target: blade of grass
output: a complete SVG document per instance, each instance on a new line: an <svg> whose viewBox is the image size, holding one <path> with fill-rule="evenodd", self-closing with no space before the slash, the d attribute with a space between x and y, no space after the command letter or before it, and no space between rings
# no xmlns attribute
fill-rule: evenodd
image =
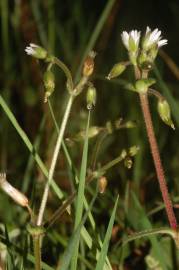
<svg viewBox="0 0 179 270"><path fill-rule="evenodd" d="M85 57L86 57L90 50L92 50L99 36L99 35L103 28L105 22L112 8L114 3L115 3L115 0L108 0L108 1L100 17L92 34L91 35L90 39L86 47L82 57L81 60L80 64L75 77L75 82L78 81L80 74L82 65L83 65Z"/></svg>
<svg viewBox="0 0 179 270"><path fill-rule="evenodd" d="M62 141L62 147L68 164L69 168L73 173L74 171L74 178L75 178L77 183L79 183L79 181L77 173L77 169L76 169L72 160L70 156L70 154L63 140ZM58 134L59 134L59 130L60 131L58 123L57 123L55 115L52 107L51 104L50 100L48 100L48 103L50 111L52 118L52 119L54 122L55 127ZM92 228L95 229L95 222L93 217L91 213L89 213L88 217L90 221ZM86 211L88 208L88 204L86 198L84 200L84 204Z"/></svg>
<svg viewBox="0 0 179 270"><path fill-rule="evenodd" d="M9 108L2 96L0 94L0 105L9 119L12 124L28 149L33 156L39 167L45 176L48 178L48 171L37 152L35 150L32 144L24 131L20 126L11 110ZM61 190L53 180L51 184L52 187L54 191L61 200L64 196Z"/></svg>
<svg viewBox="0 0 179 270"><path fill-rule="evenodd" d="M146 230L147 229L151 230L152 229L152 225L140 203L135 194L132 191L131 195L132 193L133 210L134 212L134 209L138 209L137 210L138 217L140 217L140 219L138 219L139 224L134 226L136 227L134 228L139 229L139 227L142 231L142 229ZM163 254L162 247L159 242L156 236L149 236L150 241L157 258L160 262L161 266L163 270L167 270L167 263L162 255ZM133 224L132 215L130 218L130 212L128 216L131 223L132 224Z"/></svg>
<svg viewBox="0 0 179 270"><path fill-rule="evenodd" d="M157 229L151 229L139 232L140 233L135 233L130 236L129 236L125 239L123 241L122 245L126 245L128 242L133 241L140 238L144 237L148 237L152 235L162 234L163 236L164 234L168 235L174 239L174 235L175 236L173 231L169 228L161 228Z"/></svg>
<svg viewBox="0 0 179 270"><path fill-rule="evenodd" d="M43 45L43 47L47 48L47 37L44 25L42 18L41 10L39 6L39 1L35 1L31 0L31 2L30 3L33 14L36 24L38 31L39 36L41 44Z"/></svg>
<svg viewBox="0 0 179 270"><path fill-rule="evenodd" d="M55 27L56 27L55 20L54 7L55 9L54 5L55 6L54 0L49 0L47 1L48 17L48 48L50 52L54 54L55 46L55 39L56 37L55 32L56 34Z"/></svg>
<svg viewBox="0 0 179 270"><path fill-rule="evenodd" d="M90 111L89 111L86 129L85 139L84 143L82 159L81 166L79 184L77 197L76 208L75 219L74 230L76 230L81 221L84 205L84 197L85 199L84 192L85 188L86 172L87 167L88 151L88 134L90 119ZM76 248L74 250L72 258L71 270L76 270L77 264L78 253L79 245L79 240L76 244Z"/></svg>
<svg viewBox="0 0 179 270"><path fill-rule="evenodd" d="M81 230L86 220L89 213L90 212L95 201L97 196L97 193L96 193L91 202L89 206L89 208L86 212L84 216L74 232L71 237L68 243L68 245L62 257L61 263L58 269L56 270L68 270L69 268L70 262L76 248L76 247L79 242L79 241Z"/></svg>
<svg viewBox="0 0 179 270"><path fill-rule="evenodd" d="M119 196L118 196L115 203L111 216L108 226L103 243L99 256L99 258L97 262L95 270L99 270L103 269L106 260L107 254L108 249L111 236L113 226L115 218Z"/></svg>

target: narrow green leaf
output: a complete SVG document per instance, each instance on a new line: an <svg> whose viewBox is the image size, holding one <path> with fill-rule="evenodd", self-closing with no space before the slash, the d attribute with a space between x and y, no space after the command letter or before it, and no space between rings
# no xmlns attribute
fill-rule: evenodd
<svg viewBox="0 0 179 270"><path fill-rule="evenodd" d="M67 247L62 257L61 263L58 269L56 270L68 270L69 268L70 262L75 250L77 245L79 242L81 230L88 216L89 212L90 212L95 201L97 196L97 193L96 193L91 202L89 206L89 208L82 219L82 220L72 235L70 239Z"/></svg>
<svg viewBox="0 0 179 270"><path fill-rule="evenodd" d="M95 270L102 270L105 264L108 248L111 236L113 226L115 218L116 211L119 197L117 197L112 213L108 226L104 240L102 247L97 264Z"/></svg>
<svg viewBox="0 0 179 270"><path fill-rule="evenodd" d="M88 44L87 44L80 64L75 77L75 82L78 81L82 65L83 65L85 57L86 57L90 50L92 50L103 28L105 22L108 17L113 6L115 2L115 0L108 0L104 9L100 16L95 28L89 40Z"/></svg>
<svg viewBox="0 0 179 270"><path fill-rule="evenodd" d="M85 138L84 144L83 151L81 166L79 184L77 197L76 210L75 220L74 229L76 230L81 221L84 205L84 192L85 188L86 172L87 167L88 149L88 134L90 119L90 111L89 111L86 129ZM78 254L79 245L79 241L76 245L76 249L75 247L74 252L72 259L71 270L76 270Z"/></svg>
<svg viewBox="0 0 179 270"><path fill-rule="evenodd" d="M168 235L174 239L175 235L174 236L174 231L173 231L169 228L161 228L157 229L152 229L146 230L136 233L133 234L129 236L125 239L123 241L123 245L126 245L128 242L133 241L140 238L147 237L151 236L152 235L162 234L163 236L163 234Z"/></svg>
<svg viewBox="0 0 179 270"><path fill-rule="evenodd" d="M83 225L81 232L81 234L84 240L89 248L90 250L92 247L92 239L85 227Z"/></svg>
<svg viewBox="0 0 179 270"><path fill-rule="evenodd" d="M152 225L146 214L139 201L135 194L132 192L131 191L132 197L132 202L133 208L131 209L130 210L128 214L128 218L133 225L134 225L136 230L152 230ZM161 266L163 270L167 270L167 263L164 256L162 256L163 252L162 247L159 242L156 236L154 235L148 235L149 238L152 246L155 253L156 258L160 261ZM137 224L135 226L134 223L134 218L137 222ZM137 216L133 215L134 212L137 211Z"/></svg>
<svg viewBox="0 0 179 270"><path fill-rule="evenodd" d="M69 153L68 149L65 144L63 140L62 143L62 148L64 152L68 165L70 169L74 174L75 180L76 178L77 183L79 183L79 181L77 173L77 169L76 169L72 160ZM57 132L58 135L60 130L54 113L50 100L48 100L48 103L50 111L52 118L53 121ZM95 229L95 222L93 217L90 211L88 217L89 218L92 228ZM87 201L85 197L84 199L84 204L85 210L87 210L89 206Z"/></svg>

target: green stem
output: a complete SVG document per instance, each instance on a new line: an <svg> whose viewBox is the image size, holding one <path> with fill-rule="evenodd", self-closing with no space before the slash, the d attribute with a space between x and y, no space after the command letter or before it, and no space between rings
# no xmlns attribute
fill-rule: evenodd
<svg viewBox="0 0 179 270"><path fill-rule="evenodd" d="M35 270L41 270L41 252L40 243L40 239L41 239L39 235L34 235L33 238L34 251L35 261Z"/></svg>
<svg viewBox="0 0 179 270"><path fill-rule="evenodd" d="M44 192L42 198L41 204L37 220L37 225L39 226L42 224L43 218L44 213L48 197L49 190L51 182L52 181L56 165L58 156L60 151L61 146L64 134L67 123L70 113L72 105L74 98L72 95L70 95L66 108L65 114L64 114L60 130L55 147L49 172L48 180L45 186Z"/></svg>
<svg viewBox="0 0 179 270"><path fill-rule="evenodd" d="M56 57L53 58L53 63L60 67L63 71L65 74L67 78L67 83L68 81L70 91L74 90L73 89L73 81L71 73L67 66L60 60Z"/></svg>

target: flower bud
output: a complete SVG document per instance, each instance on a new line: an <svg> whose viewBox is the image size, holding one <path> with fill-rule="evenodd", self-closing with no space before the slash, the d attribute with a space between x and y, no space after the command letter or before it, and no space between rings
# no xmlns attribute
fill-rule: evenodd
<svg viewBox="0 0 179 270"><path fill-rule="evenodd" d="M47 55L47 51L43 48L42 47L32 43L31 42L29 47L28 45L25 50L25 51L27 54L32 56L38 59L46 59Z"/></svg>
<svg viewBox="0 0 179 270"><path fill-rule="evenodd" d="M163 122L168 125L173 129L175 129L173 122L171 118L171 114L170 107L167 101L165 100L159 100L158 103L158 112Z"/></svg>
<svg viewBox="0 0 179 270"><path fill-rule="evenodd" d="M120 75L125 71L126 67L126 65L122 62L115 64L108 75L107 78L109 80L113 78L115 78Z"/></svg>
<svg viewBox="0 0 179 270"><path fill-rule="evenodd" d="M55 88L55 78L53 73L49 70L48 70L44 73L43 82L44 80L45 91L46 89L45 94L44 102L47 102L48 97L52 94Z"/></svg>
<svg viewBox="0 0 179 270"><path fill-rule="evenodd" d="M127 155L127 151L124 149L123 149L120 156L122 159L125 159Z"/></svg>
<svg viewBox="0 0 179 270"><path fill-rule="evenodd" d="M96 126L91 126L90 128L89 126L88 135L88 139L96 137L100 132L101 130L101 128ZM78 141L83 140L84 140L84 139L86 135L86 131L82 130L84 131L80 131L72 140Z"/></svg>
<svg viewBox="0 0 179 270"><path fill-rule="evenodd" d="M138 152L140 148L138 148L140 147L135 145L129 148L129 154L131 157L135 156Z"/></svg>
<svg viewBox="0 0 179 270"><path fill-rule="evenodd" d="M87 103L87 107L89 110L92 109L93 105L94 107L96 103L96 89L93 85L93 84L90 83L90 84L87 90L86 99Z"/></svg>
<svg viewBox="0 0 179 270"><path fill-rule="evenodd" d="M147 79L143 79L137 80L135 84L135 88L138 93L143 93L143 94L147 92L148 88L155 83L155 80L151 78Z"/></svg>
<svg viewBox="0 0 179 270"><path fill-rule="evenodd" d="M141 68L147 70L151 70L151 69L153 65L153 61L154 59L147 53L145 52L147 51L142 50L139 55L138 58L138 63Z"/></svg>
<svg viewBox="0 0 179 270"><path fill-rule="evenodd" d="M130 157L126 157L124 161L124 165L127 169L131 169L133 164L133 162L131 158Z"/></svg>
<svg viewBox="0 0 179 270"><path fill-rule="evenodd" d="M93 51L91 51L87 57L86 57L83 68L83 73L82 71L83 76L88 77L93 73L94 67L94 59L96 55L97 54Z"/></svg>
<svg viewBox="0 0 179 270"><path fill-rule="evenodd" d="M125 123L125 127L128 128L135 128L136 127L136 123L133 121L128 121Z"/></svg>
<svg viewBox="0 0 179 270"><path fill-rule="evenodd" d="M29 201L28 203L28 198L22 193L11 185L10 183L6 181L6 174L1 173L0 176L0 186L2 190L12 198L15 202L23 207L28 207Z"/></svg>
<svg viewBox="0 0 179 270"><path fill-rule="evenodd" d="M98 183L99 191L101 194L105 192L107 184L107 180L105 176L103 176L99 178Z"/></svg>

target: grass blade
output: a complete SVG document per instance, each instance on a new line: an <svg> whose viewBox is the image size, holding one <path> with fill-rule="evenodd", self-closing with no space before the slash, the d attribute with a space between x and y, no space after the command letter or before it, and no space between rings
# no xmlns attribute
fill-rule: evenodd
<svg viewBox="0 0 179 270"><path fill-rule="evenodd" d="M82 58L78 69L75 77L75 81L77 81L79 78L80 73L82 65L83 65L85 57L86 57L90 50L92 50L102 29L103 29L104 24L112 8L114 3L115 3L115 0L108 0L108 1L105 7L93 32L87 45Z"/></svg>
<svg viewBox="0 0 179 270"><path fill-rule="evenodd" d="M70 262L75 250L80 238L81 230L88 216L89 212L90 212L95 201L97 196L97 192L96 194L93 198L89 206L89 208L85 214L83 218L72 235L69 242L67 247L62 257L62 260L60 265L58 269L56 270L68 270L69 268Z"/></svg>
<svg viewBox="0 0 179 270"><path fill-rule="evenodd" d="M104 240L99 257L95 270L102 270L105 264L109 243L111 236L113 226L115 218L116 211L118 202L118 198L120 197L117 197L112 213L108 226Z"/></svg>
<svg viewBox="0 0 179 270"><path fill-rule="evenodd" d="M83 151L81 166L79 184L77 198L76 207L76 211L74 229L76 230L81 221L84 205L84 192L85 188L86 172L87 167L88 149L88 134L90 118L90 111L89 111L87 123L85 138L84 144ZM79 243L79 241L74 250L74 253L72 259L72 263L71 268L72 270L76 270L78 254Z"/></svg>

